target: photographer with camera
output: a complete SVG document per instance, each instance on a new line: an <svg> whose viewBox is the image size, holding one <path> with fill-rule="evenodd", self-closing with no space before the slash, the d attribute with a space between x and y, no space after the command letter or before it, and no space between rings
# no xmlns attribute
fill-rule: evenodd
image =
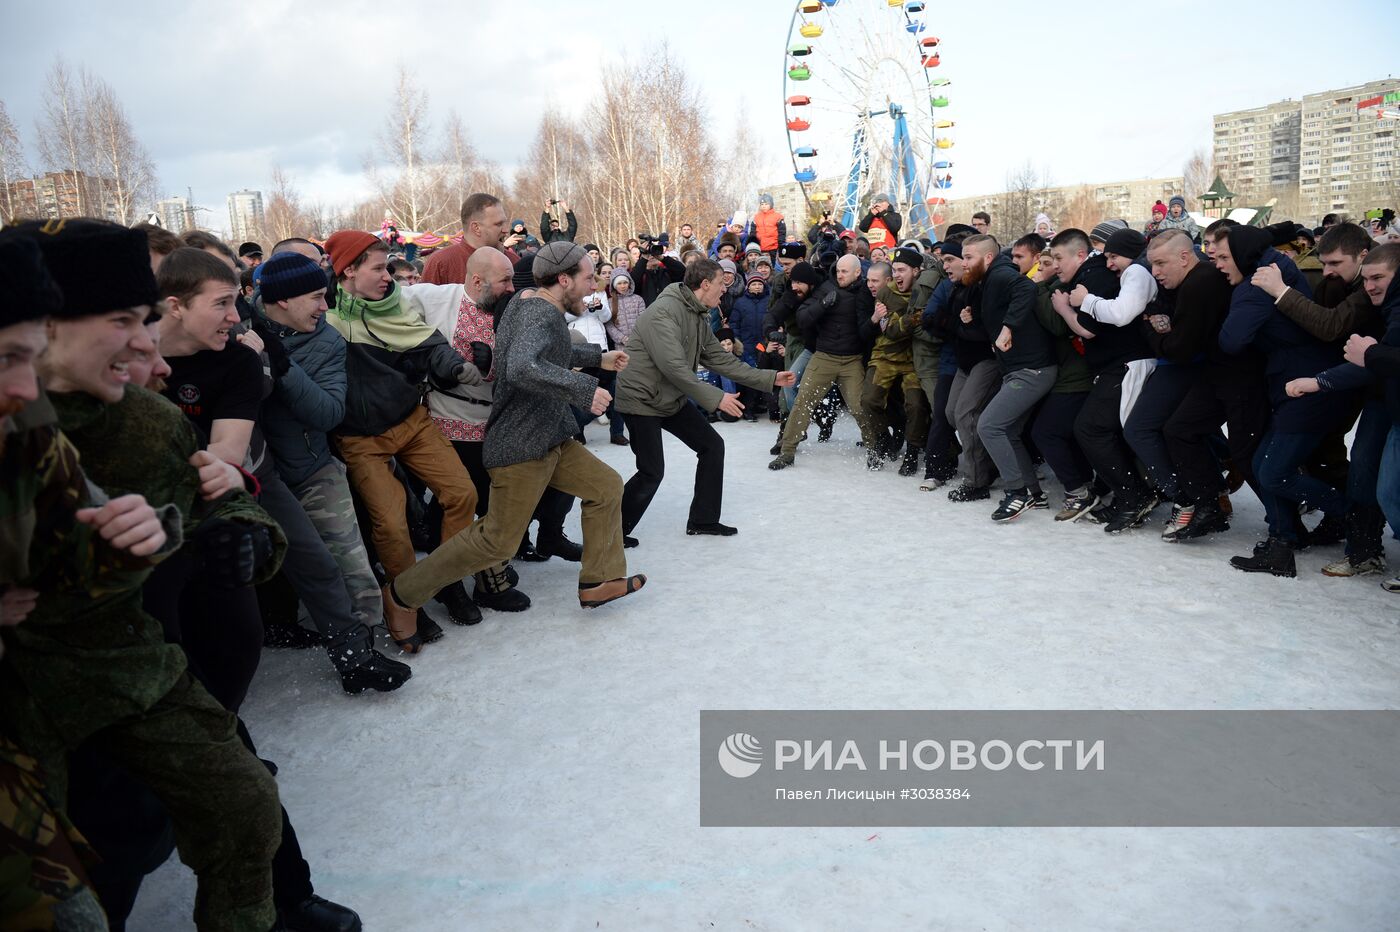
<svg viewBox="0 0 1400 932"><path fill-rule="evenodd" d="M651 305L667 286L683 280L686 268L678 259L665 255L665 245L644 231L636 236L640 253L630 272L636 293L642 297L647 306Z"/></svg>
<svg viewBox="0 0 1400 932"><path fill-rule="evenodd" d="M898 243L898 234L902 226L902 216L893 209L891 196L884 194L877 194L873 199L869 209L858 225L858 229L865 234L871 245L878 245L893 249Z"/></svg>
<svg viewBox="0 0 1400 932"><path fill-rule="evenodd" d="M841 234L845 232L845 228L840 222L833 219L830 206L822 209L821 219L810 227L807 238L815 253L819 253L829 246L833 246Z"/></svg>
<svg viewBox="0 0 1400 932"><path fill-rule="evenodd" d="M540 238L543 244L559 241L573 242L578 232L578 224L575 216L566 201L559 199L551 199L547 203L540 220ZM561 229L561 222L554 214L556 206L564 215L564 229Z"/></svg>

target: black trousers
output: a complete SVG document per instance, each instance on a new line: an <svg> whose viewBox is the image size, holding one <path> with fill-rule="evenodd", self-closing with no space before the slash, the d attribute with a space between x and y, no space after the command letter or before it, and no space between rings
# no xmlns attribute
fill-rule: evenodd
<svg viewBox="0 0 1400 932"><path fill-rule="evenodd" d="M1211 446L1221 424L1226 424L1228 453L1232 466L1258 494L1252 466L1254 455L1269 424L1271 412L1262 376L1250 371L1236 372L1223 367L1210 367L1193 384L1162 429L1177 477L1180 501L1184 503L1198 503L1217 497L1225 488L1220 461Z"/></svg>
<svg viewBox="0 0 1400 932"><path fill-rule="evenodd" d="M930 424L925 448L926 464L926 474L949 480L956 475L959 449L953 425L947 416L947 405L955 373L940 374L937 379L930 417Z"/></svg>
<svg viewBox="0 0 1400 932"><path fill-rule="evenodd" d="M1032 425L1031 435L1044 460L1067 492L1078 490L1090 484L1094 477L1093 469L1075 438L1075 423L1087 397L1087 392L1056 393L1052 391L1044 399Z"/></svg>
<svg viewBox="0 0 1400 932"><path fill-rule="evenodd" d="M1151 491L1136 470L1134 454L1125 441L1120 416L1122 385L1128 371L1126 366L1116 366L1099 373L1095 378L1075 422L1074 433L1080 447L1100 479L1114 492L1116 505L1145 498Z"/></svg>
<svg viewBox="0 0 1400 932"><path fill-rule="evenodd" d="M661 431L669 432L697 454L695 482L689 517L690 523L706 524L719 522L722 504L725 444L698 406L688 402L676 414L666 417L626 414L637 471L624 486L622 505L622 522L624 533L630 533L640 521L661 483L665 469Z"/></svg>
<svg viewBox="0 0 1400 932"><path fill-rule="evenodd" d="M1146 467L1150 481L1164 497L1178 504L1190 504L1182 500L1178 481L1164 433L1164 426L1201 375L1199 367L1175 365L1159 365L1148 378L1124 428L1124 435L1130 447Z"/></svg>

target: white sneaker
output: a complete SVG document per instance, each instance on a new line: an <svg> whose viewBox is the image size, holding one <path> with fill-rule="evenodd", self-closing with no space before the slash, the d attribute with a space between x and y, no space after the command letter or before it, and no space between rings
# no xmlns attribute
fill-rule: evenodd
<svg viewBox="0 0 1400 932"><path fill-rule="evenodd" d="M595 423L605 426L609 423L608 419L606 415L601 415L596 418Z"/></svg>
<svg viewBox="0 0 1400 932"><path fill-rule="evenodd" d="M1400 594L1400 576L1396 576L1381 582L1381 587L1386 591L1392 593Z"/></svg>
<svg viewBox="0 0 1400 932"><path fill-rule="evenodd" d="M1350 558L1344 557L1339 560L1328 564L1322 567L1321 572L1330 577L1347 577L1367 575L1378 575L1385 572L1387 568L1383 559L1379 557L1370 558L1358 563L1353 563Z"/></svg>

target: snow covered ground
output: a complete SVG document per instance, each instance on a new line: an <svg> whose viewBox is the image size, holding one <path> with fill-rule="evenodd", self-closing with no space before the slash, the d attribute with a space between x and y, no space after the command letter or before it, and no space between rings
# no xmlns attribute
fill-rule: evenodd
<svg viewBox="0 0 1400 932"><path fill-rule="evenodd" d="M767 471L770 424L718 424L728 446L725 520L741 529L731 540L684 536L694 457L667 437L668 476L628 552L631 570L651 577L643 593L591 614L576 608L576 566L556 561L519 567L534 608L464 629L443 622L447 637L411 660L415 677L395 694L344 697L320 652L267 652L243 713L264 756L279 762L281 795L297 827L320 894L358 909L368 930L559 929L1394 929L1400 925L1400 829L700 829L698 819L699 709L1362 709L1400 706L1400 598L1381 591L1375 578L1330 580L1317 571L1338 549L1300 554L1298 580L1241 574L1226 565L1229 555L1248 552L1262 526L1262 510L1247 491L1238 496L1232 531L1184 546L1159 542L1159 524L1115 537L1035 511L1004 527L987 520L994 503L953 504L890 470L866 475L850 418L842 418L832 444L803 443L796 469ZM130 929L188 929L194 878L174 858L145 884ZM628 477L631 451L606 444L606 428L589 427L590 448Z"/></svg>

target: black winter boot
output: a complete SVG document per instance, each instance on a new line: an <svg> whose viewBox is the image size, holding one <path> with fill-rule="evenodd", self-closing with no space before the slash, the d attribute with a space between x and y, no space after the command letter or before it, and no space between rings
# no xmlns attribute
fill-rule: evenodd
<svg viewBox="0 0 1400 932"><path fill-rule="evenodd" d="M511 612L519 612L528 609L531 603L529 597L511 584L504 568L489 568L475 574L474 601L480 606L498 611Z"/></svg>
<svg viewBox="0 0 1400 932"><path fill-rule="evenodd" d="M435 600L447 609L451 622L460 625L474 625L482 620L482 613L466 591L462 581L458 581L446 587L435 596Z"/></svg>
<svg viewBox="0 0 1400 932"><path fill-rule="evenodd" d="M546 559L557 556L563 560L571 562L582 562L583 549L581 545L571 540L561 530L556 534L546 534L542 532L537 535L535 550L537 555Z"/></svg>
<svg viewBox="0 0 1400 932"><path fill-rule="evenodd" d="M770 455L775 456L781 454L782 439L788 416L784 416L779 423L778 435L774 445L770 449Z"/></svg>
<svg viewBox="0 0 1400 932"><path fill-rule="evenodd" d="M444 632L434 619L422 608L418 608L417 613L417 632L423 644L432 643L442 639Z"/></svg>
<svg viewBox="0 0 1400 932"><path fill-rule="evenodd" d="M1253 556L1248 557L1237 556L1230 559L1231 566L1246 572L1266 572L1276 576L1293 578L1297 576L1293 547L1281 538L1272 537L1256 546Z"/></svg>
<svg viewBox="0 0 1400 932"><path fill-rule="evenodd" d="M357 914L349 908L314 895L292 908L278 909L278 923L274 928L274 932L281 930L288 932L362 932L362 923Z"/></svg>
<svg viewBox="0 0 1400 932"><path fill-rule="evenodd" d="M898 472L900 476L912 476L916 474L918 470L919 460L919 451L910 447L905 454Z"/></svg>
<svg viewBox="0 0 1400 932"><path fill-rule="evenodd" d="M412 671L408 665L385 656L371 649L359 663L340 672L343 689L347 694L356 695L368 689L383 692L394 691L411 677Z"/></svg>

